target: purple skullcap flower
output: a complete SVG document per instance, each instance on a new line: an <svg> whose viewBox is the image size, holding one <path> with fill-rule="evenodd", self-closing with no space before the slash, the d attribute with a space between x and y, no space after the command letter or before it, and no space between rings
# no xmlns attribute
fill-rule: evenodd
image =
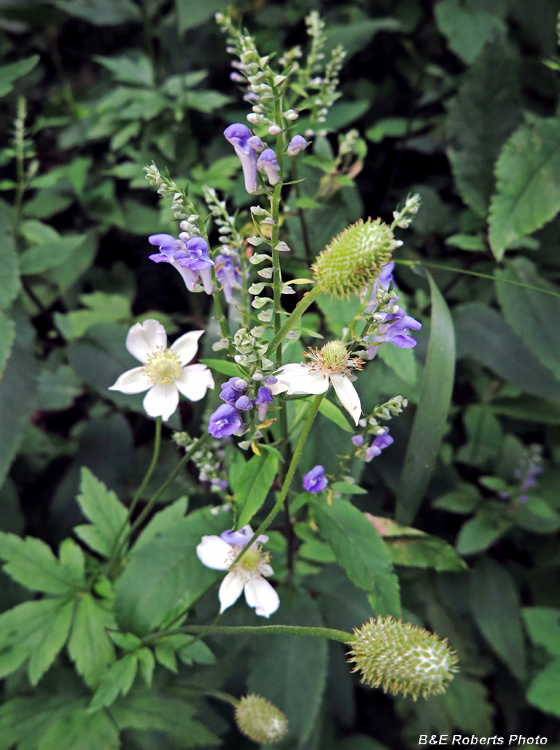
<svg viewBox="0 0 560 750"><path fill-rule="evenodd" d="M247 144L251 147L256 151L261 152L265 147L265 145L259 137L255 135L248 139Z"/></svg>
<svg viewBox="0 0 560 750"><path fill-rule="evenodd" d="M205 240L201 237L193 237L185 243L186 253L180 260L181 265L195 271L198 271L209 268L215 264L209 257L208 252L208 246Z"/></svg>
<svg viewBox="0 0 560 750"><path fill-rule="evenodd" d="M271 375L264 377L264 383L267 385L269 385L277 383L277 379L275 376Z"/></svg>
<svg viewBox="0 0 560 750"><path fill-rule="evenodd" d="M370 301L375 302L377 292L380 288L387 292L392 282L394 285L393 272L395 264L393 261L384 265L378 277L375 281Z"/></svg>
<svg viewBox="0 0 560 750"><path fill-rule="evenodd" d="M520 489L523 490L531 489L536 486L537 482L537 478L536 477L544 471L543 467L539 465L531 464L528 471L527 475L525 479L520 486Z"/></svg>
<svg viewBox="0 0 560 750"><path fill-rule="evenodd" d="M272 149L268 148L263 151L259 157L257 162L258 168L265 172L269 181L270 185L275 185L278 183L279 179L278 175L279 169L275 153Z"/></svg>
<svg viewBox="0 0 560 750"><path fill-rule="evenodd" d="M256 154L254 148L248 144L249 139L253 137L249 128L245 125L241 123L236 123L231 125L224 131L224 135L229 142L234 146L235 151L241 162L245 183L245 187L248 193L255 193L257 189L257 163Z"/></svg>
<svg viewBox="0 0 560 750"><path fill-rule="evenodd" d="M246 411L251 409L253 405L252 401L245 395L241 395L236 401L234 405L236 409L242 411Z"/></svg>
<svg viewBox="0 0 560 750"><path fill-rule="evenodd" d="M241 529L236 531L228 530L219 535L221 539L231 545L243 547L249 542L253 534L253 532L250 526L246 525ZM269 537L265 535L259 535L256 540L257 543L265 543L268 541Z"/></svg>
<svg viewBox="0 0 560 750"><path fill-rule="evenodd" d="M356 435L352 437L352 441L353 445L357 447L361 447L363 445L364 441L364 437L360 435Z"/></svg>
<svg viewBox="0 0 560 750"><path fill-rule="evenodd" d="M292 156L296 156L299 152L305 149L309 144L309 143L303 136L299 135L295 135L291 140L288 146L287 151L288 155Z"/></svg>
<svg viewBox="0 0 560 750"><path fill-rule="evenodd" d="M240 391L242 391L246 389L248 384L247 383L244 379L235 377L231 379L232 386L236 389Z"/></svg>
<svg viewBox="0 0 560 750"><path fill-rule="evenodd" d="M377 353L378 345L385 343L391 343L400 348L411 348L415 347L417 343L407 329L418 330L422 327L422 324L406 314L403 309L399 308L396 313L382 313L383 319L380 325L378 326L376 335L366 337L365 341L371 345L368 351L368 359L373 359Z"/></svg>
<svg viewBox="0 0 560 750"><path fill-rule="evenodd" d="M382 450L391 445L394 441L387 431L383 434L376 437L370 446L366 451L365 456L366 463L370 461L375 457L381 454Z"/></svg>
<svg viewBox="0 0 560 750"><path fill-rule="evenodd" d="M223 286L224 294L227 302L231 302L233 295L233 289L241 287L242 279L241 268L238 262L236 263L229 257L220 254L216 258L216 277Z"/></svg>
<svg viewBox="0 0 560 750"><path fill-rule="evenodd" d="M161 253L149 255L149 259L157 263L165 262L171 264L181 275L189 291L193 290L195 284L198 280L198 276L197 272L183 266L181 262L187 255L184 242L167 234L152 235L147 239L151 244L159 247Z"/></svg>
<svg viewBox="0 0 560 750"><path fill-rule="evenodd" d="M324 472L324 467L320 465L316 465L312 470L304 475L303 480L303 488L311 493L317 493L326 489L329 484Z"/></svg>
<svg viewBox="0 0 560 750"><path fill-rule="evenodd" d="M233 405L240 397L243 393L243 389L237 387L237 381L241 379L234 377L231 378L223 384L222 383L220 398L225 402Z"/></svg>
<svg viewBox="0 0 560 750"><path fill-rule="evenodd" d="M222 405L210 416L208 430L211 435L216 438L220 438L232 435L242 427L243 423L236 409L231 405L226 403Z"/></svg>
<svg viewBox="0 0 560 750"><path fill-rule="evenodd" d="M254 403L258 408L258 416L261 423L265 420L269 404L273 402L273 397L268 387L264 386L261 386L258 391L258 393ZM265 378L264 382L266 382L268 378Z"/></svg>

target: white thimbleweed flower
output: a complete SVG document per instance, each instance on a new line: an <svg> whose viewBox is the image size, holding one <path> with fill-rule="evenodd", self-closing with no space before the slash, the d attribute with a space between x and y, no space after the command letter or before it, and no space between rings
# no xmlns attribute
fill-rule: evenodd
<svg viewBox="0 0 560 750"><path fill-rule="evenodd" d="M319 395L326 392L332 384L341 403L357 424L361 414L361 404L359 396L350 378L350 374L353 369L360 370L363 362L359 357L349 357L346 347L341 341L331 341L324 345L320 350L316 349L304 354L310 359L311 363L299 363L283 365L275 375L278 382L269 386L271 393L275 395L284 392L288 395L307 394Z"/></svg>
<svg viewBox="0 0 560 750"><path fill-rule="evenodd" d="M142 363L141 367L134 368L123 373L109 389L128 394L136 394L148 390L143 402L144 408L149 416L161 417L165 422L177 409L180 392L191 401L197 401L203 398L208 388L214 388L214 381L210 370L203 364L189 364L197 353L199 338L205 331L192 331L183 335L167 349L167 336L164 326L153 318L131 326L125 343L129 352Z"/></svg>
<svg viewBox="0 0 560 750"><path fill-rule="evenodd" d="M261 534L245 553L238 563L233 562L250 540L253 534L250 526L246 525L238 531L226 531L219 535L204 536L196 549L198 558L205 566L215 570L230 570L221 583L218 594L221 606L220 614L233 605L244 591L247 605L254 608L257 615L267 618L277 610L280 602L277 592L265 578L273 574L273 570L268 561L268 553L264 553L258 543L268 542L268 537Z"/></svg>

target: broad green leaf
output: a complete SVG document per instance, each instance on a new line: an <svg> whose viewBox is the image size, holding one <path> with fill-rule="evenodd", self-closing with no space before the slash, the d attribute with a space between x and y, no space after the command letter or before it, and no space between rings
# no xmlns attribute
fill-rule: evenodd
<svg viewBox="0 0 560 750"><path fill-rule="evenodd" d="M199 360L202 364L206 364L209 368L215 371L226 375L230 377L239 377L240 375L238 368L232 361L228 361L209 358Z"/></svg>
<svg viewBox="0 0 560 750"><path fill-rule="evenodd" d="M105 707L111 706L115 701L119 695L126 696L130 690L134 681L137 671L138 659L135 653L129 653L118 661L114 662L105 674L94 695L88 708L91 713Z"/></svg>
<svg viewBox="0 0 560 750"><path fill-rule="evenodd" d="M345 500L333 499L331 504L313 505L313 516L322 538L330 544L339 564L357 586L368 592L372 605L378 614L392 614L399 617L400 610L399 583L383 540L369 519L360 511Z"/></svg>
<svg viewBox="0 0 560 750"><path fill-rule="evenodd" d="M82 392L82 388L78 379L73 369L67 365L61 365L52 371L44 369L40 373L38 381L37 408L40 411L56 411L68 408L73 404L75 400Z"/></svg>
<svg viewBox="0 0 560 750"><path fill-rule="evenodd" d="M6 96L13 88L13 82L19 78L27 74L35 68L40 59L40 55L34 55L17 61L18 62L0 66L0 96Z"/></svg>
<svg viewBox="0 0 560 750"><path fill-rule="evenodd" d="M482 500L482 496L477 488L471 484L464 482L457 483L456 489L441 496L432 502L432 507L441 510L445 510L452 513L463 514L471 513Z"/></svg>
<svg viewBox="0 0 560 750"><path fill-rule="evenodd" d="M505 568L489 558L484 558L474 568L471 574L470 589L470 606L473 617L478 627L491 648L519 680L524 680L526 673L526 662L525 647L521 622L519 597L516 585Z"/></svg>
<svg viewBox="0 0 560 750"><path fill-rule="evenodd" d="M320 405L319 410L322 414L340 427L345 431L353 433L354 431L341 409L328 400L328 398L323 398Z"/></svg>
<svg viewBox="0 0 560 750"><path fill-rule="evenodd" d="M360 487L359 485L344 481L335 482L331 485L331 489L344 495L354 495L367 494L367 491Z"/></svg>
<svg viewBox="0 0 560 750"><path fill-rule="evenodd" d="M101 292L97 292L90 294L82 295L79 300L88 310L76 310L64 315L59 313L55 313L55 320L59 329L67 340L80 338L91 328L99 323L116 322L129 319L131 315L130 302L125 296L114 294L108 294Z"/></svg>
<svg viewBox="0 0 560 750"><path fill-rule="evenodd" d="M143 730L156 730L167 733L181 750L202 746L207 747L220 744L220 740L202 724L194 719L194 708L190 703L169 695L159 694L154 691L140 691L135 689L132 693L118 701L111 709L111 713L120 730L130 729Z"/></svg>
<svg viewBox="0 0 560 750"><path fill-rule="evenodd" d="M463 524L458 535L456 544L458 552L462 555L477 554L482 552L490 547L513 527L514 522L504 503L486 500L482 506L473 517Z"/></svg>
<svg viewBox="0 0 560 750"><path fill-rule="evenodd" d="M429 274L428 276L432 298L431 331L425 368L422 382L420 403L417 409L405 457L397 493L396 517L399 523L407 525L411 524L421 503L426 491L438 457L441 441L446 429L453 385L455 364L455 335L452 320L447 305Z"/></svg>
<svg viewBox="0 0 560 750"><path fill-rule="evenodd" d="M93 550L107 557L111 554L118 534L123 530L128 514L126 507L120 502L114 492L110 490L87 469L83 466L81 476L80 493L76 499L85 517L90 521L92 525L82 525L75 527L74 532L81 539Z"/></svg>
<svg viewBox="0 0 560 750"><path fill-rule="evenodd" d="M13 534L0 533L0 558L6 561L3 568L4 572L16 581L31 590L52 594L72 594L80 590L84 585L83 559L76 558L76 563L72 566L59 562L47 544L39 539L32 537L21 538ZM69 551L70 547L66 545L65 549Z"/></svg>
<svg viewBox="0 0 560 750"><path fill-rule="evenodd" d="M560 656L560 610L556 609L541 607L527 607L522 610L523 619L531 641L537 645L545 648L552 656Z"/></svg>
<svg viewBox="0 0 560 750"><path fill-rule="evenodd" d="M499 14L494 12L491 4L486 0L467 0L465 4L458 0L443 0L435 5L435 17L440 31L446 36L450 48L468 64L472 63L477 57L486 42L498 33L505 33L506 29L504 21Z"/></svg>
<svg viewBox="0 0 560 750"><path fill-rule="evenodd" d="M89 713L83 706L73 713L55 722L48 728L37 747L37 750L120 750L119 733L110 717L104 712Z"/></svg>
<svg viewBox="0 0 560 750"><path fill-rule="evenodd" d="M417 365L413 349L404 349L390 344L390 346L381 346L378 350L378 357L382 360L403 380L407 383L412 386L416 385L418 373L417 370Z"/></svg>
<svg viewBox="0 0 560 750"><path fill-rule="evenodd" d="M527 692L527 699L529 703L543 711L560 717L560 658L553 661L532 680Z"/></svg>
<svg viewBox="0 0 560 750"><path fill-rule="evenodd" d="M181 522L184 518L187 510L188 502L188 498L184 497L177 500L177 501L155 514L141 534L134 546L134 553L136 553L141 549L158 534L161 534L174 527L176 523Z"/></svg>
<svg viewBox="0 0 560 750"><path fill-rule="evenodd" d="M205 3L193 3L192 0L175 0L175 4L179 33L182 34L189 29L193 28L212 19L217 11L224 11L224 0L209 0Z"/></svg>
<svg viewBox="0 0 560 750"><path fill-rule="evenodd" d="M501 37L487 43L474 63L464 75L456 95L452 100L448 110L447 133L450 144L448 153L457 187L465 203L481 217L485 217L495 185L493 168L504 142L521 122L521 102L518 59L510 45Z"/></svg>
<svg viewBox="0 0 560 750"><path fill-rule="evenodd" d="M425 126L426 122L422 120L413 120L411 123L407 118L401 117L388 117L377 120L373 126L366 130L365 135L367 139L375 143L379 143L386 138L400 138L407 137Z"/></svg>
<svg viewBox="0 0 560 750"><path fill-rule="evenodd" d="M541 498L534 495L528 495L528 502L523 502L516 508L515 519L516 525L525 530L538 534L555 534L560 528L560 514L553 509L546 501Z"/></svg>
<svg viewBox="0 0 560 750"><path fill-rule="evenodd" d="M0 224L3 233L2 240L0 244L0 310L5 310L9 308L16 297L20 289L19 261L11 229L11 208L2 200L0 200Z"/></svg>
<svg viewBox="0 0 560 750"><path fill-rule="evenodd" d="M31 652L28 667L29 680L32 685L36 685L47 670L51 666L67 640L70 630L74 608L74 600L70 600L60 608L48 626L42 629L40 641Z"/></svg>
<svg viewBox="0 0 560 750"><path fill-rule="evenodd" d="M2 485L18 450L23 436L23 432L34 410L37 385L38 364L32 352L33 342L33 334L28 322L21 315L16 320L16 335L12 348L0 385L0 447L0 486ZM2 277L0 272L0 287Z"/></svg>
<svg viewBox="0 0 560 750"><path fill-rule="evenodd" d="M0 750L10 750L17 745L20 750L35 750L49 728L60 719L70 716L76 711L83 707L83 700L76 700L65 692L50 696L43 694L32 697L11 699L0 707Z"/></svg>
<svg viewBox="0 0 560 750"><path fill-rule="evenodd" d="M21 604L0 615L0 676L7 676L16 670L30 657L29 671L30 679L36 682L56 657L57 653L61 650L68 634L73 610L73 602L63 597L55 597Z"/></svg>
<svg viewBox="0 0 560 750"><path fill-rule="evenodd" d="M74 0L53 0L52 4L71 16L79 18L96 26L115 26L133 21L141 22L141 11L131 0L111 0L111 4L103 0L83 0L77 4Z"/></svg>
<svg viewBox="0 0 560 750"><path fill-rule="evenodd" d="M327 671L327 643L322 639L281 636L275 636L254 643L252 663L247 682L249 692L263 696L283 711L288 718L289 726L290 748L301 747L310 736L317 718L326 681ZM323 625L318 606L306 591L295 592L284 590L280 592L281 606L274 618L280 624L314 626Z"/></svg>
<svg viewBox="0 0 560 750"><path fill-rule="evenodd" d="M519 257L512 262L506 270L496 270L496 287L501 308L509 325L523 341L525 345L540 361L543 365L558 375L560 371L560 348L554 327L550 321L560 320L560 297L555 297L508 283L508 281L520 282L560 293L560 289L544 281L537 273L533 264L525 258Z"/></svg>
<svg viewBox="0 0 560 750"><path fill-rule="evenodd" d="M456 461L480 468L484 468L489 462L497 456L503 439L503 433L499 422L490 409L485 405L471 405L464 411L463 422L467 436L467 443L459 448L456 454Z"/></svg>
<svg viewBox="0 0 560 750"><path fill-rule="evenodd" d="M1 381L12 347L15 337L15 323L6 315L0 310L0 381Z"/></svg>
<svg viewBox="0 0 560 750"><path fill-rule="evenodd" d="M350 57L368 46L376 35L381 32L398 32L403 29L399 20L391 17L375 18L363 17L355 22L342 24L328 24L326 28L326 48L327 52L341 44Z"/></svg>
<svg viewBox="0 0 560 750"><path fill-rule="evenodd" d="M205 567L196 556L196 547L204 535L219 534L231 526L231 514L222 513L214 517L208 508L195 511L177 522L173 528L158 532L136 552L134 550L122 576L118 579L115 590L115 616L122 630L142 636L150 632L160 624L168 612L179 605L185 608L218 579L219 573Z"/></svg>
<svg viewBox="0 0 560 750"><path fill-rule="evenodd" d="M240 528L249 523L253 517L259 510L265 501L277 473L278 463L277 457L270 453L265 455L255 456L248 461L238 482L234 495L234 501L237 519L235 528Z"/></svg>
<svg viewBox="0 0 560 750"><path fill-rule="evenodd" d="M22 275L28 275L39 274L57 266L69 258L81 245L85 239L85 235L60 237L58 240L35 246L23 252L20 258L20 270Z"/></svg>
<svg viewBox="0 0 560 750"><path fill-rule="evenodd" d="M75 665L77 670L89 687L95 688L108 667L114 660L114 649L105 629L116 627L111 613L104 608L101 600L95 599L90 593L85 593L78 601L70 638L68 644L68 652Z"/></svg>
<svg viewBox="0 0 560 750"><path fill-rule="evenodd" d="M129 83L149 87L153 86L154 82L153 68L151 62L144 54L138 53L132 55L124 55L112 57L108 57L99 55L95 56L94 60L105 67L113 74L113 78L119 82Z"/></svg>
<svg viewBox="0 0 560 750"><path fill-rule="evenodd" d="M497 311L481 303L474 302L458 306L454 311L458 353L459 358L469 356L501 377L506 381L527 393L560 402L560 384L548 368L544 367L509 326Z"/></svg>
<svg viewBox="0 0 560 750"><path fill-rule="evenodd" d="M560 121L554 117L522 125L506 143L496 165L497 187L490 209L489 232L490 245L497 260L501 259L504 253L514 241L537 230L554 217L560 209Z"/></svg>
<svg viewBox="0 0 560 750"><path fill-rule="evenodd" d="M518 420L556 425L560 424L560 404L543 399L531 396L522 396L515 398L503 398L492 400L489 405L493 413L509 417Z"/></svg>

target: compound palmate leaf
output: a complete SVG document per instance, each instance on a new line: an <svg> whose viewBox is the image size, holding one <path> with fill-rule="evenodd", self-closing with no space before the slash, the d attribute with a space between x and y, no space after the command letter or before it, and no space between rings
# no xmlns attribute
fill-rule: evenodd
<svg viewBox="0 0 560 750"><path fill-rule="evenodd" d="M560 121L554 117L522 125L511 137L505 145L496 165L497 189L491 204L489 226L489 240L494 255L499 260L514 241L537 230L554 217L560 209Z"/></svg>
<svg viewBox="0 0 560 750"><path fill-rule="evenodd" d="M127 517L126 507L119 501L115 493L111 491L87 469L83 466L81 476L80 493L77 498L78 503L84 515L91 521L91 525L80 525L73 530L91 549L105 556L110 556L119 532L124 531Z"/></svg>

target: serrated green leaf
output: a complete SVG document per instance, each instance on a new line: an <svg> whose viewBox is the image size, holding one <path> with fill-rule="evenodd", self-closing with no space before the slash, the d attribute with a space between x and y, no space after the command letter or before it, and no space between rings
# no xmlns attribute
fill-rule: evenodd
<svg viewBox="0 0 560 750"><path fill-rule="evenodd" d="M125 55L109 57L98 55L94 57L95 61L102 65L112 73L115 80L119 82L129 83L149 87L153 86L154 81L153 68L151 62L144 54L137 53L133 55Z"/></svg>
<svg viewBox="0 0 560 750"><path fill-rule="evenodd" d="M326 683L327 667L327 643L322 639L310 639L282 636L272 636L264 642L255 643L251 669L247 680L248 692L263 696L284 712L288 719L288 732L292 742L287 746L294 748L302 746L311 734L316 721ZM281 624L294 624L310 626L322 626L322 620L318 606L306 591L301 590L297 592L284 590L280 592L281 606L274 619Z"/></svg>
<svg viewBox="0 0 560 750"><path fill-rule="evenodd" d="M0 533L0 558L6 561L3 570L11 577L19 583L33 591L37 591L53 594L65 594L74 593L80 590L84 585L83 569L70 567L59 562L49 547L41 540L31 537L21 538L13 534ZM71 546L66 545L64 550L69 551Z"/></svg>
<svg viewBox="0 0 560 750"><path fill-rule="evenodd" d="M179 499L169 506L155 514L143 531L134 545L133 552L136 553L158 534L160 534L172 528L185 517L188 505L188 498L184 497Z"/></svg>
<svg viewBox="0 0 560 750"><path fill-rule="evenodd" d="M220 740L202 724L194 719L194 707L187 702L175 697L159 694L154 691L146 691L134 690L131 694L117 702L111 709L111 713L120 729L155 730L167 733L181 750L203 746L214 746L220 744Z"/></svg>
<svg viewBox="0 0 560 750"><path fill-rule="evenodd" d="M520 257L511 263L507 269L496 271L496 287L501 308L508 323L521 339L527 348L539 359L542 364L556 374L560 373L560 349L554 327L550 325L551 321L560 319L560 298L538 292L508 283L508 281L519 282L549 290L558 292L557 288L547 282L538 275L534 266L529 260Z"/></svg>
<svg viewBox="0 0 560 750"><path fill-rule="evenodd" d="M425 368L422 382L420 402L416 412L412 429L406 452L397 492L396 518L399 523L410 525L413 520L425 494L436 463L442 438L445 433L453 386L455 363L455 336L453 324L447 305L430 275L428 275L432 299L431 331Z"/></svg>
<svg viewBox="0 0 560 750"><path fill-rule="evenodd" d="M119 734L114 724L106 713L101 711L93 714L88 712L85 708L81 707L69 716L57 720L47 729L36 750L120 750Z"/></svg>
<svg viewBox="0 0 560 750"><path fill-rule="evenodd" d="M462 555L479 554L490 547L513 527L513 520L504 504L496 501L487 501L477 512L474 517L470 519L461 527L456 544L458 552Z"/></svg>
<svg viewBox="0 0 560 750"><path fill-rule="evenodd" d="M85 241L85 236L60 237L58 240L35 246L23 252L20 258L20 270L22 275L31 275L43 273L46 271L59 265L69 258L81 245Z"/></svg>
<svg viewBox="0 0 560 750"><path fill-rule="evenodd" d="M322 414L340 427L345 431L353 433L354 431L341 409L339 408L326 398L323 398L320 405L319 410Z"/></svg>
<svg viewBox="0 0 560 750"><path fill-rule="evenodd" d="M79 599L72 628L72 632L68 644L68 652L75 665L77 670L88 686L93 688L97 686L101 678L114 659L114 649L105 629L116 627L111 613L103 608L102 602L96 599L91 594L85 593Z"/></svg>
<svg viewBox="0 0 560 750"><path fill-rule="evenodd" d="M437 509L459 514L466 514L471 513L482 499L481 495L477 488L470 484L463 482L458 484L456 489L439 497L433 501L432 506Z"/></svg>
<svg viewBox="0 0 560 750"><path fill-rule="evenodd" d="M556 609L541 607L527 607L522 609L522 616L526 627L532 642L539 646L544 647L551 655L560 656L560 610Z"/></svg>
<svg viewBox="0 0 560 750"><path fill-rule="evenodd" d="M527 699L529 703L543 711L560 717L560 659L555 659L532 680L527 692Z"/></svg>
<svg viewBox="0 0 560 750"><path fill-rule="evenodd" d="M465 3L461 3L460 0L443 0L435 5L435 15L439 29L447 38L450 48L467 63L472 63L478 56L485 42L498 33L505 33L506 28L504 21L485 0L469 0Z"/></svg>
<svg viewBox="0 0 560 750"><path fill-rule="evenodd" d="M64 315L59 313L55 313L55 320L59 329L67 340L81 338L91 328L101 323L116 322L129 319L131 315L130 302L126 297L116 294L107 294L100 292L80 296L81 303L89 309L83 310L76 310Z"/></svg>
<svg viewBox="0 0 560 750"><path fill-rule="evenodd" d="M45 651L34 659L33 676L37 675L43 667L48 668L65 642L67 631L61 644L57 639L57 626L63 630L68 614L66 607L74 604L65 598L57 597L21 604L0 615L0 677L7 676L16 670L31 656L37 651L41 651L44 639L47 644ZM60 614L64 609L64 614Z"/></svg>
<svg viewBox="0 0 560 750"><path fill-rule="evenodd" d="M207 508L195 511L177 522L174 527L158 533L136 552L134 551L124 572L117 582L115 589L115 615L122 630L142 636L150 632L159 625L170 610L181 604L185 607L214 582L219 574L205 567L196 557L196 547L200 542L203 535L219 534L232 525L231 514L221 513L214 517Z"/></svg>
<svg viewBox="0 0 560 750"><path fill-rule="evenodd" d="M235 528L240 528L249 523L265 501L276 475L279 461L275 455L269 453L265 455L252 457L243 468L243 472L238 482L234 495L234 501L237 519Z"/></svg>
<svg viewBox="0 0 560 750"><path fill-rule="evenodd" d="M138 660L141 675L147 687L151 687L152 683L155 666L155 658L153 652L148 648L141 648L136 653Z"/></svg>
<svg viewBox="0 0 560 750"><path fill-rule="evenodd" d="M0 96L4 96L10 92L13 88L12 83L19 78L31 72L40 60L40 55L34 55L20 60L16 62L0 66Z"/></svg>
<svg viewBox="0 0 560 750"><path fill-rule="evenodd" d="M500 260L514 241L537 230L554 217L560 209L560 121L554 117L522 125L506 143L496 165L497 188L491 203L489 225L489 238L491 247L496 259Z"/></svg>
<svg viewBox="0 0 560 750"><path fill-rule="evenodd" d="M495 185L493 167L504 143L521 121L521 101L518 59L511 46L501 37L487 43L474 63L465 74L457 92L448 109L447 132L450 143L448 153L457 187L465 203L480 216L485 217Z"/></svg>
<svg viewBox="0 0 560 750"><path fill-rule="evenodd" d="M158 662L173 673L177 673L177 661L174 648L171 642L161 640L156 644L155 651L155 656Z"/></svg>
<svg viewBox="0 0 560 750"><path fill-rule="evenodd" d="M114 632L110 632L109 636L114 643L121 648L128 651L132 651L138 649L142 644L141 640L135 635L130 633Z"/></svg>
<svg viewBox="0 0 560 750"><path fill-rule="evenodd" d="M134 681L136 675L138 663L138 659L135 653L129 653L119 660L112 664L99 685L94 695L88 708L89 712L95 712L102 708L107 707L113 704L119 695L126 696L130 690Z"/></svg>
<svg viewBox="0 0 560 750"><path fill-rule="evenodd" d="M478 627L491 648L519 680L524 680L526 672L526 661L525 648L521 623L519 595L516 586L506 569L489 558L483 558L472 570L470 584L470 606L473 617Z"/></svg>
<svg viewBox="0 0 560 750"><path fill-rule="evenodd" d="M66 642L70 629L74 608L74 599L61 606L48 626L42 629L40 643L31 651L28 667L28 674L31 685L36 685L54 661Z"/></svg>
<svg viewBox="0 0 560 750"><path fill-rule="evenodd" d="M77 501L85 517L91 521L91 525L85 525L77 526L74 530L77 536L97 552L107 557L111 554L114 545L118 534L122 531L128 515L127 509L118 499L115 493L110 490L87 469L83 466L81 476L80 493L77 497Z"/></svg>
<svg viewBox="0 0 560 750"><path fill-rule="evenodd" d="M51 725L60 719L71 715L77 710L83 706L83 700L76 701L66 693L60 693L54 696L40 695L28 698L17 698L6 702L0 709L0 750L11 750L16 744L20 750L26 750L35 749Z"/></svg>
<svg viewBox="0 0 560 750"><path fill-rule="evenodd" d="M331 504L313 505L313 516L323 539L329 543L338 561L353 582L371 595L372 604L378 614L400 616L399 583L382 538L371 522L363 513L346 501L333 499Z"/></svg>

